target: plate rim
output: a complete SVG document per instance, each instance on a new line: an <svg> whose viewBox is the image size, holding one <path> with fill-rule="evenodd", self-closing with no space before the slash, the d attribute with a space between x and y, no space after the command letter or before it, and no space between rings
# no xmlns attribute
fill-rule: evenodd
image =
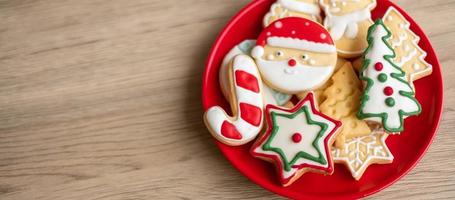
<svg viewBox="0 0 455 200"><path fill-rule="evenodd" d="M428 56L433 56L434 62L430 63L433 68L433 72L438 76L437 80L440 86L437 89L440 95L440 101L436 102L436 113L433 119L434 126L431 130L431 135L428 142L417 152L418 156L402 173L397 173L384 180L376 187L360 192L345 194L334 198L359 198L369 196L378 192L388 187L396 182L409 173L420 161L426 153L431 145L438 131L441 120L444 101L444 84L440 62L428 37L420 26L410 17L408 13L394 3L388 0L377 0L377 5L379 5L381 1L387 1L393 7L399 11L410 23L411 28L420 38L420 42L424 41L424 43L429 44L421 48L425 50ZM205 112L209 107L205 94L207 91L208 80L210 75L208 73L215 59L215 53L220 47L224 39L229 31L239 19L257 6L269 0L253 0L236 13L221 30L211 48L207 57L202 78L202 105ZM231 165L251 181L265 189L279 195L290 198L302 197L309 198L327 199L328 198L333 199L335 196L317 196L309 194L304 194L298 193L297 196L292 193L277 191L269 185L265 184L244 171L234 164L235 160L228 156L222 146L226 146L212 137L218 148ZM435 72L434 68L439 68L439 73Z"/></svg>

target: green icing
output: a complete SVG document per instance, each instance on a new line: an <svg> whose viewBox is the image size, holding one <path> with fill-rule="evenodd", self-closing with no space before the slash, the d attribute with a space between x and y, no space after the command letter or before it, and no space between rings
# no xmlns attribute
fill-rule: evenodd
<svg viewBox="0 0 455 200"><path fill-rule="evenodd" d="M382 73L378 75L378 80L383 83L387 81L387 75L384 73Z"/></svg>
<svg viewBox="0 0 455 200"><path fill-rule="evenodd" d="M387 106L392 107L395 105L395 100L391 97L387 97L389 98L386 98L385 102Z"/></svg>
<svg viewBox="0 0 455 200"><path fill-rule="evenodd" d="M271 88L270 90L271 90L273 98L274 98L278 105L282 106L283 105L287 103L290 99L290 95L279 92Z"/></svg>
<svg viewBox="0 0 455 200"><path fill-rule="evenodd" d="M392 62L392 60L396 55L393 49L387 41L391 37L391 33L388 29L383 23L382 19L378 19L368 30L367 36L368 46L363 55L364 61L362 67L360 71L360 79L367 82L365 90L362 96L360 101L361 105L357 115L359 119L364 119L372 117L380 117L385 130L392 132L399 132L403 131L404 123L404 116L418 115L421 111L421 106L414 96L415 94L412 89L408 82L404 79L405 73L402 69ZM366 59L366 55L371 51L373 47L374 41L372 34L378 26L383 26L387 32L386 36L382 37L382 40L385 44L393 53L392 55L385 55L382 57L396 69L397 73L391 73L390 76L395 79L401 82L410 88L410 92L403 91L399 91L399 94L414 101L418 107L417 111L411 112L406 112L400 109L398 112L401 121L400 123L400 127L396 128L388 127L386 122L388 118L388 114L384 112L378 113L364 113L363 110L367 101L371 98L369 95L371 87L375 84L373 79L363 76L364 72L371 63L371 59ZM394 105L396 101L392 99ZM389 104L392 104L389 99ZM386 102L387 105L387 99Z"/></svg>
<svg viewBox="0 0 455 200"><path fill-rule="evenodd" d="M324 123L312 120L310 114L308 110L308 106L304 106L297 111L297 112L289 114L284 114L273 112L271 112L272 125L272 129L269 137L262 147L263 150L268 151L273 151L279 154L283 161L284 171L290 171L292 166L299 160L297 159L304 158L322 164L326 164L327 162L326 158L323 155L320 148L318 146L318 142L327 130L328 129L328 125ZM304 113L308 124L315 125L319 126L321 128L318 134L315 139L312 143L312 145L316 150L318 152L318 156L316 157L306 152L301 151L293 158L289 160L286 156L284 152L281 148L271 146L271 143L277 135L279 128L279 126L276 121L276 117L284 117L289 119L293 119L298 115Z"/></svg>
<svg viewBox="0 0 455 200"><path fill-rule="evenodd" d="M249 54L249 53L256 43L256 40L246 40L242 41L239 45L238 43L238 48L245 54Z"/></svg>

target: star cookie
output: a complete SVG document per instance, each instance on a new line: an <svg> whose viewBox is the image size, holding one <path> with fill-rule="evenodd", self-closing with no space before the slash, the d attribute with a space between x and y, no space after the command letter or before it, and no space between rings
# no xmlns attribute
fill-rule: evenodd
<svg viewBox="0 0 455 200"><path fill-rule="evenodd" d="M306 98L299 102L294 108L290 109L283 108L272 105L266 106L266 116L267 130L253 145L250 153L254 156L265 160L274 162L280 175L280 181L283 186L288 186L296 180L303 174L308 171L313 171L328 174L333 174L333 162L329 148L332 144L337 132L341 126L341 122L332 119L316 110L314 102L313 94L309 93Z"/></svg>
<svg viewBox="0 0 455 200"><path fill-rule="evenodd" d="M352 138L347 140L342 148L333 147L332 152L333 159L335 163L342 163L348 168L352 175L356 180L360 179L367 168L372 164L387 164L392 162L394 158L387 146L385 141L389 134L381 132L373 131L370 135Z"/></svg>

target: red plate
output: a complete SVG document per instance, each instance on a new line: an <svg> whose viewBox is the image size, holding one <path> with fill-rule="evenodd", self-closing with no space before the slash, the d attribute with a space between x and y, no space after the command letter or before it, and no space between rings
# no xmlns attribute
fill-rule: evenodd
<svg viewBox="0 0 455 200"><path fill-rule="evenodd" d="M431 143L436 133L440 120L443 102L443 86L439 62L429 41L419 26L403 10L387 0L378 0L378 5L372 13L373 20L382 17L388 7L393 6L398 9L411 24L411 29L422 38L419 44L428 54L425 60L433 65L433 74L415 82L416 96L422 106L423 111L419 116L406 119L405 132L398 136L391 136L387 139L387 143L395 158L392 164L370 166L359 181L355 181L351 176L349 171L342 165L336 163L334 175L329 176L307 173L289 187L281 187L273 164L252 157L249 153L251 143L238 147L227 146L217 141L218 147L229 161L248 178L259 185L275 193L291 198L324 198L328 199L339 198L358 198L368 196L385 188L398 180L413 168L422 157ZM262 28L262 18L269 9L274 0L258 0L249 4L236 15L223 30L213 46L208 58L203 79L202 95L203 105L205 110L212 106L219 105L230 111L228 102L224 98L219 87L218 76L219 68L223 58L228 51L243 40L256 38Z"/></svg>

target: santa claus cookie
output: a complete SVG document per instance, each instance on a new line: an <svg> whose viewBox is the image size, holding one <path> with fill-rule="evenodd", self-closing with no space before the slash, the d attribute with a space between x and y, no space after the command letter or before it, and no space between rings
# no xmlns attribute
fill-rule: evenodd
<svg viewBox="0 0 455 200"><path fill-rule="evenodd" d="M300 17L304 18L309 19L316 22L321 22L321 18L320 14L321 10L318 4L318 0L277 0L271 7L269 12L264 16L263 23L264 27L266 27L276 20L287 17Z"/></svg>
<svg viewBox="0 0 455 200"><path fill-rule="evenodd" d="M291 184L306 172L310 171L328 174L333 174L333 162L330 151L330 147L337 132L342 123L332 119L316 110L312 93L308 93L310 94L292 109L286 109L270 105L266 106L266 117L267 129L263 136L254 143L251 149L251 155L274 163L280 176L280 181L283 186L287 186Z"/></svg>
<svg viewBox="0 0 455 200"><path fill-rule="evenodd" d="M250 55L251 49L256 45L256 40L247 39L243 41L231 49L226 55L223 60L219 73L219 77L221 89L228 102L230 98L230 87L228 75L228 69L229 63L235 56L240 55ZM282 93L270 88L267 85L263 85L263 95L265 104L271 104L281 106L292 106L290 100L292 95Z"/></svg>
<svg viewBox="0 0 455 200"><path fill-rule="evenodd" d="M324 20L324 25L329 31L336 44L338 53L341 57L350 58L361 55L367 46L367 42L365 40L368 28L373 22L371 19L371 11L376 5L376 0L320 0L320 5L322 6L326 16Z"/></svg>
<svg viewBox="0 0 455 200"><path fill-rule="evenodd" d="M329 34L326 29L317 23L307 19L294 17L288 17L276 21L262 31L257 40L256 46L252 50L251 54L255 59L263 81L269 86L277 91L289 94L293 94L316 89L321 86L330 78L334 71L337 58L336 48Z"/></svg>
<svg viewBox="0 0 455 200"><path fill-rule="evenodd" d="M208 109L204 115L204 122L213 136L220 141L229 145L241 145L249 142L256 138L257 134L261 131L263 119L262 120L263 110L262 82L259 73L259 72L253 59L245 55L236 55L230 62L227 69L229 86L229 100L232 112L232 116L229 116L220 106L214 106Z"/></svg>
<svg viewBox="0 0 455 200"><path fill-rule="evenodd" d="M403 70L392 59L396 56L388 40L391 36L390 32L379 18L369 30L367 39L369 44L364 56L364 62L360 74L360 79L366 83L365 89L361 99L360 109L358 113L358 118L380 123L387 132L401 132L404 128L404 118L414 115L420 114L421 110L421 106L414 96L415 94L413 90L407 81Z"/></svg>

